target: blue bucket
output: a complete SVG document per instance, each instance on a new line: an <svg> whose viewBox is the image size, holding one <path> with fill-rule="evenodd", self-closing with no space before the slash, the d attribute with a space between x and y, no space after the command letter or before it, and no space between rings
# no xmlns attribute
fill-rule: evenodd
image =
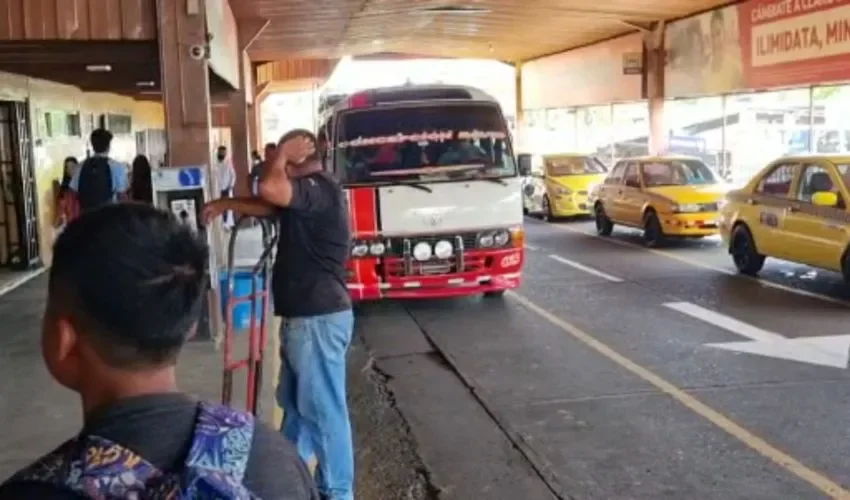
<svg viewBox="0 0 850 500"><path fill-rule="evenodd" d="M252 292L252 283L255 278L257 280L257 292L264 290L264 280L259 276L253 276L250 270L236 268L233 273L234 277L234 295L237 299L249 297ZM234 330L243 330L250 327L250 303L246 301L235 306L233 312L233 326ZM226 319L227 309L227 304L229 299L228 280L228 274L226 270L220 271L220 282L222 314ZM261 304L258 300L255 313L257 324L262 320L264 311Z"/></svg>

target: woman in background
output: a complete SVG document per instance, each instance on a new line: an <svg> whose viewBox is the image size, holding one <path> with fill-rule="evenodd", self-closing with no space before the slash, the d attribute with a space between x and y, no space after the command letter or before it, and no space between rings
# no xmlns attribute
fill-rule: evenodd
<svg viewBox="0 0 850 500"><path fill-rule="evenodd" d="M61 228L75 218L79 213L79 206L75 192L71 189L70 184L71 180L79 167L79 162L75 157L69 156L64 160L63 167L63 174L57 190L55 211L56 215L56 227Z"/></svg>
<svg viewBox="0 0 850 500"><path fill-rule="evenodd" d="M130 185L131 189L131 198L135 201L149 204L153 204L153 198L151 172L151 166L149 160L143 155L138 155L133 161L132 166L131 181Z"/></svg>

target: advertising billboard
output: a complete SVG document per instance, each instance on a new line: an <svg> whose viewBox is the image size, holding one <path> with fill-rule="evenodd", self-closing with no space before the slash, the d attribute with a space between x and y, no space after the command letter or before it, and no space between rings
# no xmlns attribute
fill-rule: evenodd
<svg viewBox="0 0 850 500"><path fill-rule="evenodd" d="M850 0L751 0L672 23L665 32L667 56L665 75L665 94L670 97L703 95L850 80Z"/></svg>

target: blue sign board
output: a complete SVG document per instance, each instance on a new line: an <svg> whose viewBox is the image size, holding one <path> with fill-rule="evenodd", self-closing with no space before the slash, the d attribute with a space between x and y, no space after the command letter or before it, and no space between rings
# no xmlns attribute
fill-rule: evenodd
<svg viewBox="0 0 850 500"><path fill-rule="evenodd" d="M189 189L190 188L196 188L201 187L202 179L201 167L185 167L180 169L178 177L179 181L181 187Z"/></svg>

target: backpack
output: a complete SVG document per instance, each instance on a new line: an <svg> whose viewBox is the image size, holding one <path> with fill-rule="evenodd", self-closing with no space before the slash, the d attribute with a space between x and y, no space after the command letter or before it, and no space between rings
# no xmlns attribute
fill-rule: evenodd
<svg viewBox="0 0 850 500"><path fill-rule="evenodd" d="M81 210L88 210L93 209L105 204L112 202L114 194L113 190L112 173L109 160L106 156L95 156L85 160L81 168L78 181L77 192Z"/></svg>
<svg viewBox="0 0 850 500"><path fill-rule="evenodd" d="M254 418L251 414L224 406L200 403L191 447L181 469L163 472L132 451L103 438L91 436L70 440L34 464L15 475L10 481L40 482L54 484L93 500L122 500L126 499L175 500L201 499L206 500L258 500L242 483L250 453L254 429Z"/></svg>

